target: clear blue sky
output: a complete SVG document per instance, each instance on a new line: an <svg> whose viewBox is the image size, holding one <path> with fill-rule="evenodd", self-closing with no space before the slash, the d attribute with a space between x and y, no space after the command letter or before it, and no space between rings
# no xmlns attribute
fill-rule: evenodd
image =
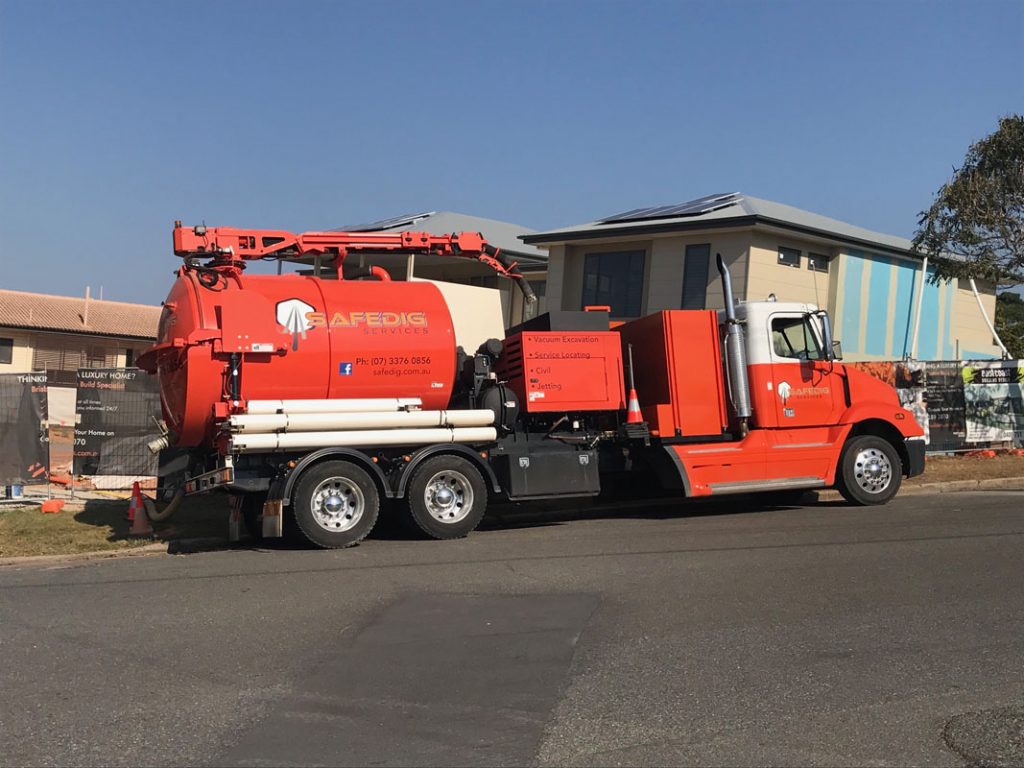
<svg viewBox="0 0 1024 768"><path fill-rule="evenodd" d="M1024 111L1024 3L1014 0L959 2L172 2L0 2L0 287L69 294L103 286L106 298L157 303L165 294L178 261L169 253L171 221L312 231L422 209L451 209L542 228L573 224L629 208L736 190L790 204L892 234L911 235L918 214L974 141L995 129L999 115Z"/></svg>

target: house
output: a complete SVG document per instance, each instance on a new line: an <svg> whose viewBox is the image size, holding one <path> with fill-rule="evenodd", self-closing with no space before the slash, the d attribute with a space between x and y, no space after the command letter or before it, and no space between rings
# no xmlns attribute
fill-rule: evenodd
<svg viewBox="0 0 1024 768"><path fill-rule="evenodd" d="M998 357L999 352L969 284L955 280L934 285L926 281L921 294L922 263L907 239L879 233L787 205L738 193L707 196L684 204L635 209L579 225L521 235L523 243L548 249L547 302L548 309L579 309L588 305L609 305L616 319L630 319L664 309L723 308L723 298L714 257L720 253L732 271L734 290L739 300L777 299L815 304L828 310L847 360L890 360L910 356L915 316L920 296L920 322L916 358L928 360ZM981 303L991 320L995 317L995 285L977 282Z"/></svg>
<svg viewBox="0 0 1024 768"><path fill-rule="evenodd" d="M155 341L162 307L94 299L86 291L85 297L67 297L0 289L0 373L19 373L47 370L49 385L76 386L78 368L131 367L137 355Z"/></svg>

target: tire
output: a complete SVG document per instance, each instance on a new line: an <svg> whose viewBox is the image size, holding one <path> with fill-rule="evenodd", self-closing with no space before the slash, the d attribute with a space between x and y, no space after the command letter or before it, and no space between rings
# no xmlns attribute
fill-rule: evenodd
<svg viewBox="0 0 1024 768"><path fill-rule="evenodd" d="M843 449L836 475L836 488L849 503L863 506L884 504L893 498L901 486L903 469L899 454L890 442L877 436L864 435L849 439Z"/></svg>
<svg viewBox="0 0 1024 768"><path fill-rule="evenodd" d="M410 516L416 527L428 537L436 539L453 539L465 537L479 525L485 513L488 498L486 485L478 469L468 459L451 455L440 455L428 459L415 469L407 490L407 502Z"/></svg>
<svg viewBox="0 0 1024 768"><path fill-rule="evenodd" d="M369 534L377 521L380 504L379 492L376 484L367 472L355 464L345 461L327 461L313 466L304 472L298 481L291 505L291 513L299 533L312 544L325 549L339 549L355 545Z"/></svg>

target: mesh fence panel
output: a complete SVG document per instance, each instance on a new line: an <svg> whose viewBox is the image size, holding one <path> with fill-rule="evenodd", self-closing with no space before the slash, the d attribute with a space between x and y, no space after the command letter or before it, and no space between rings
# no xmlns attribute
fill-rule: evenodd
<svg viewBox="0 0 1024 768"><path fill-rule="evenodd" d="M32 373L28 374L0 374L0 485L40 483L46 482L47 449L43 423L46 418L46 373Z"/></svg>
<svg viewBox="0 0 1024 768"><path fill-rule="evenodd" d="M148 450L147 443L159 435L157 422L161 414L157 379L137 369L125 368L79 369L76 408L79 419L75 435L74 472L80 475L130 477L158 475L158 458Z"/></svg>

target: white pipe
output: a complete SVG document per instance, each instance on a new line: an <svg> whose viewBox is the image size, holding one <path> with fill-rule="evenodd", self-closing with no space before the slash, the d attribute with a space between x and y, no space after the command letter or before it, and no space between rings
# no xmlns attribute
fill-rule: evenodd
<svg viewBox="0 0 1024 768"><path fill-rule="evenodd" d="M461 410L443 411L410 411L354 413L323 413L236 415L229 417L228 424L232 431L238 433L301 432L313 432L337 430L439 427L449 426L460 427L490 426L494 423L494 412L489 410Z"/></svg>
<svg viewBox="0 0 1024 768"><path fill-rule="evenodd" d="M917 304L911 341L909 359L917 359L919 327L922 312L924 287L927 279L928 256L926 254L923 258L920 284L918 290Z"/></svg>
<svg viewBox="0 0 1024 768"><path fill-rule="evenodd" d="M421 398L363 398L361 399L320 399L270 400L250 400L247 404L247 413L254 414L297 413L333 413L387 411L397 411L409 408L419 408L422 404Z"/></svg>
<svg viewBox="0 0 1024 768"><path fill-rule="evenodd" d="M993 337L1002 351L1003 359L1009 359L1010 355L997 333L984 307L979 293L976 287L975 281L972 277L969 282L981 314Z"/></svg>
<svg viewBox="0 0 1024 768"><path fill-rule="evenodd" d="M308 449L326 447L358 447L403 446L450 443L482 443L495 441L498 433L494 427L477 427L473 428L447 428L287 433L233 435L230 442L230 451L234 453L263 452L287 449Z"/></svg>

